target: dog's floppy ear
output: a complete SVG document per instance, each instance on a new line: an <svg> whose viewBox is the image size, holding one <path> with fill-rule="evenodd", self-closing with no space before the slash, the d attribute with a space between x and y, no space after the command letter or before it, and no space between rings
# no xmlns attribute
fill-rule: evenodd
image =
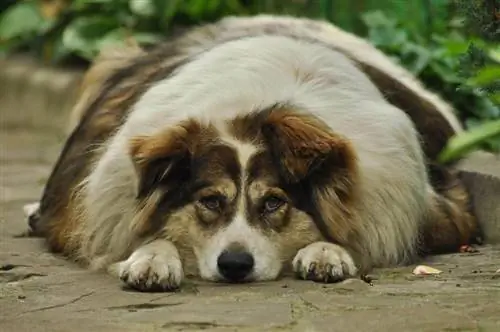
<svg viewBox="0 0 500 332"><path fill-rule="evenodd" d="M348 176L356 172L356 159L354 151L348 140L333 132L325 125L316 119L305 115L278 109L268 113L262 126L262 133L280 167L280 171L284 179L291 183L295 183L317 174L328 176L324 171L333 170L338 174Z"/></svg>
<svg viewBox="0 0 500 332"><path fill-rule="evenodd" d="M150 136L142 136L134 137L130 142L130 154L139 179L137 194L138 199L144 197L150 194L157 188L161 186L167 187L187 181L190 176L190 164L192 155L197 145L202 129L200 125L195 120L190 120Z"/></svg>

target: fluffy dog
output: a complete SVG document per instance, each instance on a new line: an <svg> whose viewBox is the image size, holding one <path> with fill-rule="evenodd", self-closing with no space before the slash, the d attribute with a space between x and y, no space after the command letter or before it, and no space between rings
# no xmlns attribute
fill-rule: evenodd
<svg viewBox="0 0 500 332"><path fill-rule="evenodd" d="M232 282L272 280L291 269L302 279L331 282L354 276L372 268L408 264L424 254L453 250L469 242L479 229L474 218L468 212L468 195L450 169L432 165L448 138L462 129L451 107L419 84L411 75L365 41L322 21L271 16L227 19L193 29L147 51L132 47L102 54L89 71L73 115L74 128L49 179L38 209L30 211L32 229L46 237L50 248L96 269L107 269L138 290L170 290L178 288L186 275L197 275L206 280Z"/></svg>

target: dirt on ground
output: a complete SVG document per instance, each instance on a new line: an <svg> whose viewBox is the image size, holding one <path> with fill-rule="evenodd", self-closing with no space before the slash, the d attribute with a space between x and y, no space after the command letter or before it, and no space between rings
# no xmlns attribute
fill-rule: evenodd
<svg viewBox="0 0 500 332"><path fill-rule="evenodd" d="M22 212L23 204L37 200L62 143L61 136L38 129L1 128L0 140L0 331L262 331L500 331L500 273L495 273L500 267L500 245L481 246L478 253L460 253L429 258L424 263L444 272L435 276L416 276L412 274L413 266L374 271L372 285L357 279L327 285L288 279L258 284L235 285L213 284L190 279L178 293L140 293L123 289L121 282L105 274L93 273L46 251L42 239L21 236L28 228Z"/></svg>

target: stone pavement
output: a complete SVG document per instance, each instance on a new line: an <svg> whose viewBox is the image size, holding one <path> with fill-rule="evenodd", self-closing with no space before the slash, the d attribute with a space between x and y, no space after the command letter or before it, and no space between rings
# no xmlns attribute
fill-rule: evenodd
<svg viewBox="0 0 500 332"><path fill-rule="evenodd" d="M339 284L325 285L287 279L269 283L240 285L213 284L190 280L179 293L156 293L148 294L122 290L120 281L106 275L90 272L45 251L42 239L21 237L27 226L21 211L23 204L37 200L62 142L62 137L47 130L6 125L0 121L1 127L0 140L0 331L216 331L369 331L373 330L394 331L500 331L500 274L495 272L500 266L500 245L482 247L479 253L446 255L429 259L426 263L445 272L438 276L416 277L411 274L412 267L378 270L372 286L360 280L350 280Z"/></svg>

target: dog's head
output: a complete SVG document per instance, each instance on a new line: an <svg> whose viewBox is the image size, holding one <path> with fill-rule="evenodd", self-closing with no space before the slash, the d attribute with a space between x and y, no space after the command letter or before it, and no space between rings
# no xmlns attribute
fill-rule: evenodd
<svg viewBox="0 0 500 332"><path fill-rule="evenodd" d="M234 119L221 125L203 125L192 119L152 136L135 138L131 143L131 155L138 174L138 214L134 225L138 234L165 238L175 243L178 248L194 253L199 273L203 279L231 282L275 279L300 248L326 237L332 237L334 226L324 222L325 213L342 218L348 210L356 175L355 156L349 142L332 132L318 120L279 106L273 109Z"/></svg>

